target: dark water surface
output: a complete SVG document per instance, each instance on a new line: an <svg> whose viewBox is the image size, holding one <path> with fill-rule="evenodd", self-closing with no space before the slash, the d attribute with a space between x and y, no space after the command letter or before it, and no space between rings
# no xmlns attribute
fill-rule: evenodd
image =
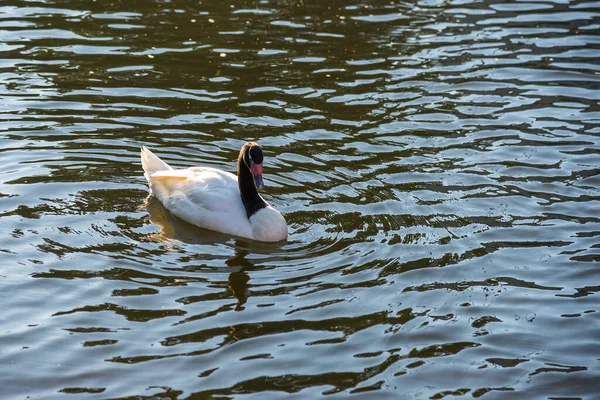
<svg viewBox="0 0 600 400"><path fill-rule="evenodd" d="M583 0L481 1L153 1L2 1L0 7L0 399L113 398L117 397L275 399L285 398L438 399L445 398L526 399L600 399L600 2ZM245 140L258 140L265 148L266 199L285 215L291 228L288 243L267 245L208 232L179 221L149 197L139 160L139 148L145 144L174 166L208 165L234 171L236 154Z"/></svg>

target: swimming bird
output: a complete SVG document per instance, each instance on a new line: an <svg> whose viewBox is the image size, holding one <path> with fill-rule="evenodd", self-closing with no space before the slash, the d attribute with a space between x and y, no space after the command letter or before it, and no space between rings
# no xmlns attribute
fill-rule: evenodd
<svg viewBox="0 0 600 400"><path fill-rule="evenodd" d="M264 156L261 146L254 142L246 142L241 149L237 161L237 177L233 174L219 169L207 167L193 167L185 169L173 169L144 146L141 150L141 158L145 176L148 181L151 193L174 215L194 225L211 230L264 242L277 242L286 239L288 231L285 219L280 212L269 205L258 193L264 186L262 171Z"/></svg>

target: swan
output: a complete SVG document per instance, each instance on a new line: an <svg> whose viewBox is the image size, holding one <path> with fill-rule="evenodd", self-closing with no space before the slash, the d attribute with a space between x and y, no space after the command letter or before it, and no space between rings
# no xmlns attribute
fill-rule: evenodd
<svg viewBox="0 0 600 400"><path fill-rule="evenodd" d="M211 230L263 242L277 242L286 239L288 232L287 224L281 213L269 205L258 193L264 186L262 175L263 150L256 142L246 142L241 149L237 161L237 175L211 167L192 167L185 169L174 169L144 146L141 150L141 158L144 174L149 184L150 192L174 215L194 225Z"/></svg>

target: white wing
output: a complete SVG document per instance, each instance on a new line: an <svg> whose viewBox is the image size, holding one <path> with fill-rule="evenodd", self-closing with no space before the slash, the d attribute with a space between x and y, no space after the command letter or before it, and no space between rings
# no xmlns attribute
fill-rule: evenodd
<svg viewBox="0 0 600 400"><path fill-rule="evenodd" d="M149 177L150 186L153 193L167 209L180 218L188 222L201 227L225 233L249 238L253 238L252 229L240 196L236 175L210 167L195 167L180 170L163 170L152 173Z"/></svg>

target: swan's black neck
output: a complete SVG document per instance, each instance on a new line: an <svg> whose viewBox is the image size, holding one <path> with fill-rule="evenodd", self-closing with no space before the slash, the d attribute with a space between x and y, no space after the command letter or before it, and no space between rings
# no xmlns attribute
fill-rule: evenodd
<svg viewBox="0 0 600 400"><path fill-rule="evenodd" d="M244 162L243 157L239 157L238 162L238 184L242 201L246 210L247 217L250 218L255 213L261 209L266 208L267 204L261 196L259 195L255 185L253 176L251 172Z"/></svg>

